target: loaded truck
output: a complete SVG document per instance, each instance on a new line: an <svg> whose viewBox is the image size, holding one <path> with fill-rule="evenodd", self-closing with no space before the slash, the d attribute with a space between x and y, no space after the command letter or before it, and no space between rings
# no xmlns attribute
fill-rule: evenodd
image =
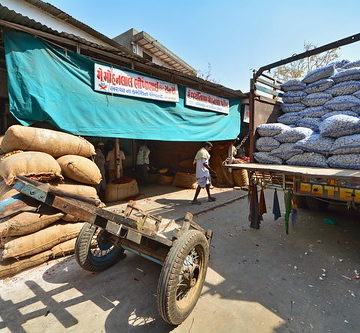
<svg viewBox="0 0 360 333"><path fill-rule="evenodd" d="M311 50L262 67L253 73L253 77L250 81L249 104L249 147L250 163L244 164L228 164L227 167L233 169L247 169L249 180L249 190L252 195L257 194L259 187L264 188L280 189L290 192L296 199L299 208L307 208L315 210L323 210L332 202L342 203L348 207L358 209L360 205L360 170L312 167L281 164L277 165L257 163L254 159L255 145L258 135L256 129L259 125L267 123L276 123L278 118L281 114L281 97L283 92L280 86L281 82L272 77L265 72L275 68L328 50L355 42L360 40L360 33ZM250 227L259 228L260 218L250 212Z"/></svg>

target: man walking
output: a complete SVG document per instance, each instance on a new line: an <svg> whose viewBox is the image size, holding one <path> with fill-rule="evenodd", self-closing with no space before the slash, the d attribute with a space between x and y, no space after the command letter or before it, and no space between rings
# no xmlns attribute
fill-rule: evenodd
<svg viewBox="0 0 360 333"><path fill-rule="evenodd" d="M216 198L210 196L210 192L211 180L210 171L214 175L216 175L216 172L210 168L209 163L210 156L209 152L213 146L211 142L205 142L202 147L197 153L194 160L194 164L196 164L196 177L198 185L195 194L194 199L190 202L193 204L201 204L201 202L197 200L197 198L202 188L206 188L207 193L208 197L208 201L211 202L216 200Z"/></svg>

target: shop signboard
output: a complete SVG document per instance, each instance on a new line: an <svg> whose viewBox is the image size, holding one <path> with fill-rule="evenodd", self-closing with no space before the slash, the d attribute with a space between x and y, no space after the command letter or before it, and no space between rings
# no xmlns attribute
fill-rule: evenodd
<svg viewBox="0 0 360 333"><path fill-rule="evenodd" d="M224 98L219 97L186 87L186 94L185 103L186 105L217 112L227 114L229 113L229 100Z"/></svg>
<svg viewBox="0 0 360 333"><path fill-rule="evenodd" d="M175 84L156 79L115 68L95 63L94 66L94 90L107 93L123 95L169 102L179 102L178 86Z"/></svg>

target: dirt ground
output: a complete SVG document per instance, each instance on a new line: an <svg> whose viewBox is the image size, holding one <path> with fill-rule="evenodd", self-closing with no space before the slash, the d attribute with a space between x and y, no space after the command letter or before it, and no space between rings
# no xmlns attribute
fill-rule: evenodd
<svg viewBox="0 0 360 333"><path fill-rule="evenodd" d="M215 230L211 248L210 265L201 297L191 315L179 327L171 327L161 320L156 307L156 287L161 266L131 254L124 260L102 273L92 273L83 271L72 257L56 260L0 282L0 332L9 332L170 332L360 332L360 282L359 278L360 268L360 231L359 216L336 206L322 212L299 211L298 222L290 227L290 234L286 236L283 216L275 222L271 213L272 191L268 190L266 195L268 212L264 217L260 230L253 230L248 227L248 203L246 198L234 201L234 197L244 194L236 190L228 194L221 193L215 195L228 196L230 203L196 216L196 221L203 226ZM169 199L167 213L175 217L192 208L185 197L174 204L166 193L158 199ZM332 218L336 225L324 223L324 218ZM204 202L203 210L213 204Z"/></svg>

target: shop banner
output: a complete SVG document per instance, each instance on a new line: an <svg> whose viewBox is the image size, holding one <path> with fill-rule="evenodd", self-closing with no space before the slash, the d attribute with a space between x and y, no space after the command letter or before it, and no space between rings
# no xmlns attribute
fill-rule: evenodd
<svg viewBox="0 0 360 333"><path fill-rule="evenodd" d="M153 78L148 77L99 64L95 63L94 66L94 90L102 92L110 93L143 98L163 101L172 102L179 102L179 97L177 85Z"/></svg>
<svg viewBox="0 0 360 333"><path fill-rule="evenodd" d="M186 88L186 96L185 105L191 106L203 109L215 111L220 113L229 114L229 100L222 98L209 94L196 90L190 88Z"/></svg>

